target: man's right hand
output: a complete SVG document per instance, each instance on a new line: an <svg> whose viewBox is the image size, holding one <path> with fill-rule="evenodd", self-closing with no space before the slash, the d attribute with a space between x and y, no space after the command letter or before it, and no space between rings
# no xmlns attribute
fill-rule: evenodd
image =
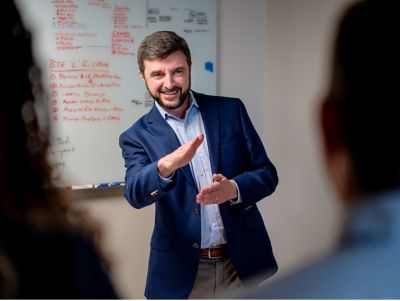
<svg viewBox="0 0 400 301"><path fill-rule="evenodd" d="M173 152L159 159L157 166L159 173L162 177L169 178L175 170L188 164L193 157L197 149L204 140L204 134L200 134L195 138L187 143L181 146Z"/></svg>

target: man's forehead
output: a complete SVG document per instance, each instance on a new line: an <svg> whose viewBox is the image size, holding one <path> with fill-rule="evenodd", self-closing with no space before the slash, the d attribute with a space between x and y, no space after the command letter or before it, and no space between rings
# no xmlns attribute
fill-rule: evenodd
<svg viewBox="0 0 400 301"><path fill-rule="evenodd" d="M187 68L189 67L185 57L174 56L170 56L163 58L147 59L143 60L144 65L145 69L166 69Z"/></svg>

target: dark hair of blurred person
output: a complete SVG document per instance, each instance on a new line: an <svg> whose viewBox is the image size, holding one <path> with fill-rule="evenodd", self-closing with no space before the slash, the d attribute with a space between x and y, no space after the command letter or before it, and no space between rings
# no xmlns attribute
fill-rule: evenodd
<svg viewBox="0 0 400 301"><path fill-rule="evenodd" d="M354 3L346 11L339 24L333 53L332 72L330 87L320 113L325 159L330 178L341 200L349 209L348 222L345 226L342 239L337 249L328 256L290 274L240 297L270 299L400 299L399 277L400 265L399 255L400 247L400 95L398 69L400 71L400 47L397 41L400 34L400 2L393 0L365 0Z"/></svg>
<svg viewBox="0 0 400 301"><path fill-rule="evenodd" d="M51 186L51 169L46 159L48 140L46 127L39 127L34 107L41 99L40 73L32 58L30 35L24 28L13 1L5 1L2 5L0 27L3 53L0 74L0 298L47 299L100 299L104 298L111 299L117 297L105 266L103 258L99 254L96 242L98 237L96 228L89 224L88 218L76 210L71 208L61 194Z"/></svg>
<svg viewBox="0 0 400 301"><path fill-rule="evenodd" d="M391 0L370 0L358 3L349 9L340 23L335 45L333 61L331 84L327 99L322 108L323 127L327 154L335 154L336 146L341 146L347 151L350 168L346 175L347 179L332 178L335 184L343 186L339 190L343 199L350 200L356 200L364 196L400 188L400 118L400 92L398 88L398 78L397 73L400 66L400 49L395 37L400 34L400 19L397 14L400 8L400 2ZM329 169L334 170L335 160L330 156L327 161L332 163ZM338 184L344 180L350 183L345 186ZM336 126L332 131L332 122Z"/></svg>

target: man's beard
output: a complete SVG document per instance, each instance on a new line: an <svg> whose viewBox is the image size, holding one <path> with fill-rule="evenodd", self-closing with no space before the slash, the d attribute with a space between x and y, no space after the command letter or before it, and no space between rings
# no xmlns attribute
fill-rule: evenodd
<svg viewBox="0 0 400 301"><path fill-rule="evenodd" d="M165 89L159 93L180 91L181 96L180 94L179 101L175 104L171 104L163 103L159 96L157 97L151 93L150 89L148 87L147 83L145 83L147 89L149 93L156 102L163 108L169 110L174 110L182 106L187 98L189 94L191 83L190 78L189 80L189 86L187 90L183 91L181 87L176 86L171 89L165 90L167 89Z"/></svg>

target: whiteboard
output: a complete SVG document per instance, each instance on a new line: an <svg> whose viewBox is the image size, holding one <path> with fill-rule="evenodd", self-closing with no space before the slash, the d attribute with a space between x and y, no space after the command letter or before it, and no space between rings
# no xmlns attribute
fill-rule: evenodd
<svg viewBox="0 0 400 301"><path fill-rule="evenodd" d="M152 32L160 30L171 30L185 38L189 45L192 55L192 88L203 93L216 94L216 0L42 0L38 1L26 0L18 0L17 4L27 28L32 31L34 56L42 72L42 78L48 97L48 107L50 114L51 139L49 157L54 171L53 180L57 186L86 188L99 183L108 183L123 182L125 173L124 164L118 142L119 135L130 126L153 106L153 102L139 76L137 69L136 54L138 46L145 36Z"/></svg>

